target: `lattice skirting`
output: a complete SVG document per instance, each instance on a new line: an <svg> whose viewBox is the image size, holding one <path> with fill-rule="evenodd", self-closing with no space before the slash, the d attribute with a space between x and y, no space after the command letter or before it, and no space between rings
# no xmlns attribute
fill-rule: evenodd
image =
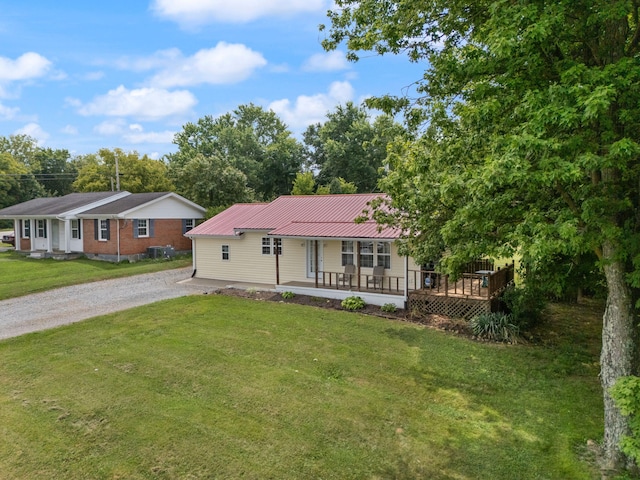
<svg viewBox="0 0 640 480"><path fill-rule="evenodd" d="M491 312L491 300L470 299L457 297L451 297L417 294L410 294L408 302L409 311L424 314L436 314L456 318L462 318L469 320L479 314Z"/></svg>

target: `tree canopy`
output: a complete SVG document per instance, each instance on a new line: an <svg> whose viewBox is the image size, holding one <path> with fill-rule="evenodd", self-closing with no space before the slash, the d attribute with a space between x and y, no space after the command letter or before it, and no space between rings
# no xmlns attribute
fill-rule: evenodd
<svg viewBox="0 0 640 480"><path fill-rule="evenodd" d="M359 192L369 192L376 191L382 165L386 155L387 144L397 135L402 135L406 132L402 126L394 122L390 115L382 115L371 121L369 114L364 107L349 102L344 105L338 105L334 111L327 113L327 122L310 125L304 133L304 139L308 165L318 172L317 179L318 183L328 185L335 179L342 178L348 182L353 183Z"/></svg>
<svg viewBox="0 0 640 480"><path fill-rule="evenodd" d="M119 183L120 190L126 190L132 193L155 192L172 191L174 187L168 177L166 164L159 160L154 160L145 155L141 157L137 152L126 152L117 148L112 150L108 149L100 149L97 154L90 154L77 158L78 168L78 179L73 183L73 187L76 191L83 192L108 191L116 189ZM116 160L118 165L119 180L116 174Z"/></svg>
<svg viewBox="0 0 640 480"><path fill-rule="evenodd" d="M609 396L609 390L618 378L637 373L637 290L640 285L640 47L639 2L614 0L509 1L505 0L411 2L403 0L337 0L324 46L331 50L346 42L351 60L357 60L360 52L407 53L411 61L424 63L424 77L416 82L416 98L377 98L368 104L391 111L403 108L409 125L421 129L421 137L415 142L396 142L389 157L390 174L383 184L399 214L392 217L378 210L381 220L407 228L411 250L421 259L444 254L443 263L452 272L469 259L483 255L508 256L518 251L530 271L543 270L557 255L572 258L590 252L605 276L608 296L604 318L601 375L605 405L604 452L608 467L618 467L626 460L618 445L630 427Z"/></svg>
<svg viewBox="0 0 640 480"><path fill-rule="evenodd" d="M185 167L191 161L202 162L200 155L207 159L209 167L226 169L230 167L240 172L246 176L247 196L253 193L258 200L269 200L279 195L288 194L291 190L296 173L300 171L303 159L302 146L274 112L265 110L261 107L251 104L238 106L234 111L215 118L208 116L201 118L195 123L187 123L175 137L174 142L178 147L178 152L166 156L179 192L186 185L181 181L192 182L184 177ZM240 191L234 197L239 198L246 195ZM215 176L216 172L210 172L210 176ZM203 197L208 196L203 192Z"/></svg>

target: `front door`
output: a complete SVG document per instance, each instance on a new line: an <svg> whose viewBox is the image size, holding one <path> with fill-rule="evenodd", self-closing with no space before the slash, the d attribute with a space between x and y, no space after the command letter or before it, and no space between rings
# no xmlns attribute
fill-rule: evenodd
<svg viewBox="0 0 640 480"><path fill-rule="evenodd" d="M316 273L316 254L315 250L316 244L318 249L317 256L318 270L320 273L323 269L323 245L322 241L307 240L307 278L315 278Z"/></svg>

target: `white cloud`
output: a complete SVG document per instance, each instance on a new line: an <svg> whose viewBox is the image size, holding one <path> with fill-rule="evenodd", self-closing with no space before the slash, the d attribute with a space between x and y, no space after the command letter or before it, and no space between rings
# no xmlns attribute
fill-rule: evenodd
<svg viewBox="0 0 640 480"><path fill-rule="evenodd" d="M322 93L311 96L299 96L293 104L289 99L284 99L275 101L270 104L269 108L279 115L286 124L294 130L303 129L312 124L324 121L328 112L334 109L336 105L345 103L352 100L354 95L354 90L349 82L335 82L330 85L328 93Z"/></svg>
<svg viewBox="0 0 640 480"><path fill-rule="evenodd" d="M41 77L48 73L51 67L51 62L44 57L34 52L29 52L22 55L15 60L4 57L0 57L0 81L15 81L26 80Z"/></svg>
<svg viewBox="0 0 640 480"><path fill-rule="evenodd" d="M80 132L78 130L75 126L69 125L67 125L60 130L61 132L62 133L70 135L76 135Z"/></svg>
<svg viewBox="0 0 640 480"><path fill-rule="evenodd" d="M164 144L170 144L172 143L176 133L175 131L151 132L136 132L134 133L128 133L123 136L125 140L130 143L137 144L145 143Z"/></svg>
<svg viewBox="0 0 640 480"><path fill-rule="evenodd" d="M36 123L30 123L15 131L15 134L21 134L29 136L36 139L39 145L46 143L50 135L46 132Z"/></svg>
<svg viewBox="0 0 640 480"><path fill-rule="evenodd" d="M132 117L151 120L176 115L186 114L198 102L193 94L185 90L173 91L157 88L145 88L130 90L121 85L117 88L109 91L106 95L96 96L91 103L79 106L78 113L85 116L98 115L121 117ZM72 104L76 102L72 99L67 99L67 103Z"/></svg>
<svg viewBox="0 0 640 480"><path fill-rule="evenodd" d="M104 136L112 136L122 134L125 130L126 124L125 120L121 119L117 119L113 120L107 120L95 126L93 129L94 132Z"/></svg>
<svg viewBox="0 0 640 480"><path fill-rule="evenodd" d="M15 117L15 115L19 112L19 108L15 107L13 108L5 106L1 104L0 105L0 119L3 120L9 120Z"/></svg>
<svg viewBox="0 0 640 480"><path fill-rule="evenodd" d="M146 57L122 57L115 62L117 67L124 70L143 71L170 67L174 61L179 60L183 57L182 52L176 48L169 49L158 51L151 55Z"/></svg>
<svg viewBox="0 0 640 480"><path fill-rule="evenodd" d="M264 17L281 16L289 17L300 13L321 12L328 8L328 2L324 0L190 0L154 0L151 8L159 16L175 21L185 27L193 27L212 22L222 22L245 23Z"/></svg>
<svg viewBox="0 0 640 480"><path fill-rule="evenodd" d="M255 70L265 66L267 62L261 54L241 44L229 44L225 42L219 42L214 48L201 50L190 57L185 57L179 52L171 51L171 61L166 64L163 69L150 80L152 85L166 88L178 86L186 86L202 84L230 84L242 81L251 76ZM150 59L148 63L152 65L154 59ZM154 63L158 64L158 56Z"/></svg>
<svg viewBox="0 0 640 480"><path fill-rule="evenodd" d="M329 72L350 69L347 59L343 52L337 51L331 51L333 52L315 54L308 59L304 64L302 68L304 71L317 72Z"/></svg>

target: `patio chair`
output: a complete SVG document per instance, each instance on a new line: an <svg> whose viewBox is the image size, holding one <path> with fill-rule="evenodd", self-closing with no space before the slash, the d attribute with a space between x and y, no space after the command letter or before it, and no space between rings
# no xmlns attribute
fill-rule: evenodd
<svg viewBox="0 0 640 480"><path fill-rule="evenodd" d="M346 264L344 267L344 273L338 274L338 282L342 282L343 287L348 283L350 288L352 284L352 276L356 274L356 269L355 265L351 264Z"/></svg>
<svg viewBox="0 0 640 480"><path fill-rule="evenodd" d="M367 286L373 285L374 289L378 288L383 289L384 266L374 266L372 276L367 278Z"/></svg>

